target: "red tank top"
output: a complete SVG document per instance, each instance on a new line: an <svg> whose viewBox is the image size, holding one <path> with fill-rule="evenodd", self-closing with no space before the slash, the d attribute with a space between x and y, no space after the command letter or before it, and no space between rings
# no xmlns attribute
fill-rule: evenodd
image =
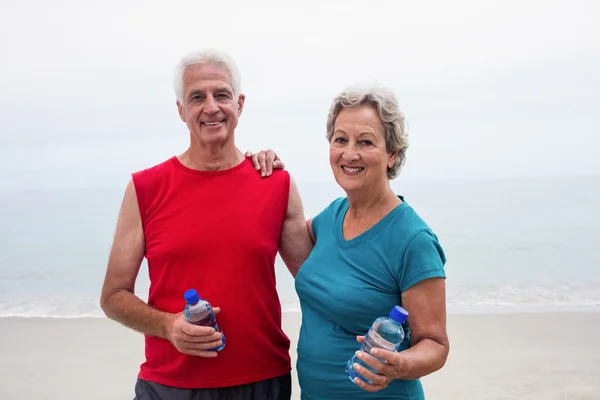
<svg viewBox="0 0 600 400"><path fill-rule="evenodd" d="M222 307L216 321L226 337L226 346L214 359L181 354L168 340L146 335L145 340L146 361L141 365L140 378L165 385L183 388L214 388L245 384L275 377L290 372L289 339L281 329L281 308L277 292L274 265L287 208L290 180L286 171L275 171L269 178L262 178L247 159L237 166L227 170L210 172L189 169L174 157L156 166L133 174L145 239L150 285L148 302L153 308L172 313L181 312L185 305L183 294L187 289L194 288L214 306Z"/></svg>

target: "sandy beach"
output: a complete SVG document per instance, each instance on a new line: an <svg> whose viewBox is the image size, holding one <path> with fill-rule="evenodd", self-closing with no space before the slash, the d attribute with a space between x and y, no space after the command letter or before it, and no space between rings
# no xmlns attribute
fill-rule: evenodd
<svg viewBox="0 0 600 400"><path fill-rule="evenodd" d="M441 400L468 399L488 400L497 399L561 400L568 399L600 399L600 341L597 336L600 329L600 312L578 313L483 314L449 314L448 326L451 343L451 355L444 369L423 379L427 399ZM143 359L143 337L107 319L95 318L68 319L0 318L0 330L3 339L0 343L0 400L43 399L132 399L134 383L139 366ZM300 314L296 312L284 313L284 328L292 341L291 353L295 364L295 349L300 321ZM295 378L294 399L299 399L299 391Z"/></svg>

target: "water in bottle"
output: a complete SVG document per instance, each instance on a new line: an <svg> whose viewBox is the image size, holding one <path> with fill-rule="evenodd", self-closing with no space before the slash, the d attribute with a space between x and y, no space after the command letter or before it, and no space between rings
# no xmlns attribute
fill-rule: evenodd
<svg viewBox="0 0 600 400"><path fill-rule="evenodd" d="M186 302L186 305L184 309L184 315L187 321L192 324L202 326L209 326L214 328L217 332L221 332L222 336L221 338L222 344L218 347L213 349L209 349L209 351L221 351L225 346L225 336L221 330L220 330L216 321L216 317L211 306L208 301L201 299L195 289L189 289L184 294L184 298Z"/></svg>
<svg viewBox="0 0 600 400"><path fill-rule="evenodd" d="M361 350L370 355L372 349L376 347L395 352L404 339L405 335L402 325L408 318L408 312L400 306L396 306L390 311L389 316L379 317L374 321L365 337ZM378 373L372 368L353 355L347 363L346 367L349 377L353 382L355 377L357 377L370 384L373 383L354 370L353 364L357 363L362 366L375 373ZM385 362L385 360L378 358L380 361Z"/></svg>

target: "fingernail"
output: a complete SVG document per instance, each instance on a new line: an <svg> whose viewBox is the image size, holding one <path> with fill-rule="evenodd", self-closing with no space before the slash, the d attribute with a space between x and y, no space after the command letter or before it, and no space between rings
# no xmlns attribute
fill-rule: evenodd
<svg viewBox="0 0 600 400"><path fill-rule="evenodd" d="M265 175L265 173L263 172L261 172L261 176L264 177Z"/></svg>
<svg viewBox="0 0 600 400"><path fill-rule="evenodd" d="M377 355L379 352L377 348L373 348L375 349L372 349L371 354L373 355Z"/></svg>
<svg viewBox="0 0 600 400"><path fill-rule="evenodd" d="M360 351L356 351L355 353L358 358L362 358L362 352Z"/></svg>
<svg viewBox="0 0 600 400"><path fill-rule="evenodd" d="M354 378L354 382L357 384L361 383L360 382L359 378Z"/></svg>

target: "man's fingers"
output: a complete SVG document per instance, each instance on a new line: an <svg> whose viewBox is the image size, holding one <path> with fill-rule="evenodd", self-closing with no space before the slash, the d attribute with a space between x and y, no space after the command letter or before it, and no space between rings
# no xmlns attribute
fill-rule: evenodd
<svg viewBox="0 0 600 400"><path fill-rule="evenodd" d="M185 334L192 337L204 336L208 336L212 335L216 333L215 329L213 327L203 326L194 325L189 323L185 323L180 325L180 330Z"/></svg>
<svg viewBox="0 0 600 400"><path fill-rule="evenodd" d="M194 336L185 334L183 334L179 337L177 339L179 343L188 344L206 343L221 340L222 336L221 332L216 332L211 335L198 335Z"/></svg>
<svg viewBox="0 0 600 400"><path fill-rule="evenodd" d="M195 351L204 350L209 350L214 349L222 345L222 339L212 341L208 342L193 343L191 342L184 342L182 346L181 347L186 350L191 352Z"/></svg>
<svg viewBox="0 0 600 400"><path fill-rule="evenodd" d="M215 315L219 313L221 311L220 308L221 307L212 307L213 312Z"/></svg>
<svg viewBox="0 0 600 400"><path fill-rule="evenodd" d="M216 351L196 350L191 350L185 354L190 354L190 355L202 357L211 358L217 357L217 353Z"/></svg>

